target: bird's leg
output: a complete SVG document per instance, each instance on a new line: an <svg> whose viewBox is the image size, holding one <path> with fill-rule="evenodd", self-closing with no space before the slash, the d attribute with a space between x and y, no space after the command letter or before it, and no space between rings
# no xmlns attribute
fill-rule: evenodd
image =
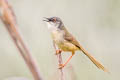
<svg viewBox="0 0 120 80"><path fill-rule="evenodd" d="M61 49L57 49L54 41L53 42L53 46L55 50L56 53L54 54L56 55L60 54L62 51Z"/></svg>
<svg viewBox="0 0 120 80"><path fill-rule="evenodd" d="M59 65L59 69L62 69L65 65L66 67L66 64L70 61L74 54L74 51L73 51L71 56L68 58L64 64L61 64Z"/></svg>

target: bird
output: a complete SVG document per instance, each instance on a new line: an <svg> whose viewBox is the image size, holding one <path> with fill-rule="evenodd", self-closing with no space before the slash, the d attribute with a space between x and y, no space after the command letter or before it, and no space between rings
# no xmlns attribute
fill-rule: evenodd
<svg viewBox="0 0 120 80"><path fill-rule="evenodd" d="M83 52L95 65L96 67L106 72L108 72L108 70L100 63L92 56L84 49L72 34L68 32L68 31L64 25L64 24L60 18L58 17L54 17L46 18L45 16L43 21L45 21L47 23L48 29L50 32L51 36L53 40L53 44L55 44L58 48L58 50L56 50L56 54L58 54L63 51L66 52L71 52L72 54L65 62L64 64L60 64L59 67L60 69L64 67L71 59L74 55L76 50L77 52L78 50Z"/></svg>

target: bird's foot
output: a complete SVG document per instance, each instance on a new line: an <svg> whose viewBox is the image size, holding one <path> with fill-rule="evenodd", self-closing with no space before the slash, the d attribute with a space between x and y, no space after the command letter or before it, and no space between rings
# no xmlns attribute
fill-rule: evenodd
<svg viewBox="0 0 120 80"><path fill-rule="evenodd" d="M59 69L61 69L66 65L63 64L59 64Z"/></svg>
<svg viewBox="0 0 120 80"><path fill-rule="evenodd" d="M57 55L61 53L63 51L59 49L57 50L56 51L55 55Z"/></svg>

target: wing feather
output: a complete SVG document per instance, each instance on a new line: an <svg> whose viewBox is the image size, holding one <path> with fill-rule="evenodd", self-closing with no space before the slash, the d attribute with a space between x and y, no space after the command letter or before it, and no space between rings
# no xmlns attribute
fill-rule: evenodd
<svg viewBox="0 0 120 80"><path fill-rule="evenodd" d="M74 38L72 34L70 34L65 28L65 32L64 39L69 42L73 44L80 49L80 45L78 41Z"/></svg>

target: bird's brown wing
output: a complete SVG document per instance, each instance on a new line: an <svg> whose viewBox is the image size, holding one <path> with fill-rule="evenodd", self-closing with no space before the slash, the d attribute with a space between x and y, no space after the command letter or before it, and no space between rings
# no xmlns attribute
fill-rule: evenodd
<svg viewBox="0 0 120 80"><path fill-rule="evenodd" d="M71 35L73 34L71 34L67 31L65 31L64 39L73 44L80 49L80 45L78 41Z"/></svg>

